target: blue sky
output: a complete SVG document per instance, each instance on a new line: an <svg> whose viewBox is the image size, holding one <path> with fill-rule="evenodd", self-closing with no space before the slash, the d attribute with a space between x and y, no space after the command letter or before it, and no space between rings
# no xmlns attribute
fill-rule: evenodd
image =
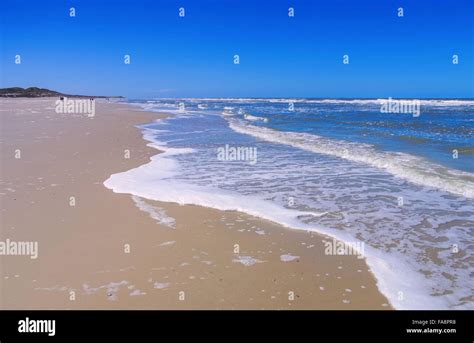
<svg viewBox="0 0 474 343"><path fill-rule="evenodd" d="M1 87L22 86L39 86L74 94L121 95L134 98L168 97L474 97L474 0L417 1L409 0L276 0L272 1L190 0L107 0L32 1L10 0L0 3L1 27ZM76 18L69 17L69 7L76 8ZM295 8L295 18L288 17L288 7ZM131 55L131 65L124 64L124 54ZM459 55L459 65L452 64L453 53ZM185 7L185 18L178 17L179 7ZM404 8L404 18L397 17L398 7ZM240 65L233 64L234 54L240 55ZM344 54L349 55L349 66L342 63ZM17 53L21 55L22 64L14 64Z"/></svg>

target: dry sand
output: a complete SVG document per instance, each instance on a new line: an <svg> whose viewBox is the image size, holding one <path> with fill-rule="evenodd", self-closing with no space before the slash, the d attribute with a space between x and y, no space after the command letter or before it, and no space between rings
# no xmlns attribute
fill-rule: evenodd
<svg viewBox="0 0 474 343"><path fill-rule="evenodd" d="M317 234L294 230L238 212L224 212L196 206L184 206L147 201L124 194L116 194L102 185L111 174L127 170L147 162L158 151L147 146L136 126L157 119L161 115L139 111L130 106L97 101L95 117L88 119L87 115L56 114L53 98L37 99L0 99L1 151L1 175L0 179L1 223L0 240L37 241L39 245L39 257L31 260L28 256L0 256L0 308L7 309L320 309L389 309L388 301L377 289L375 279L364 260L353 256L325 256L323 241L331 239ZM175 220L174 226L161 225L150 213L161 213ZM281 255L296 256L291 262L281 261ZM130 150L130 159L124 158L125 150ZM14 158L18 148L22 158ZM75 206L71 206L71 197L75 198Z"/></svg>

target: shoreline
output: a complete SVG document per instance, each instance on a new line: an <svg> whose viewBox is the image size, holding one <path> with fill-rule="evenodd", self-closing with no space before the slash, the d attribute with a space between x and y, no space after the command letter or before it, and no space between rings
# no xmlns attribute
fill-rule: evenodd
<svg viewBox="0 0 474 343"><path fill-rule="evenodd" d="M2 182L2 207L6 208L2 221L2 237L15 239L35 237L39 242L39 258L32 262L20 257L2 256L2 285L0 307L9 309L30 308L130 308L183 309L242 308L354 309L391 309L387 299L378 291L375 278L368 268L366 261L355 256L324 256L324 235L288 229L277 224L239 212L217 210L198 206L172 204L133 198L127 194L117 194L104 187L101 183L113 174L130 170L147 163L160 152L147 145L138 126L159 118L159 113L137 110L126 104L97 102L97 116L91 120L80 116L59 115L47 108L51 106L46 99L8 100L3 103L16 101L2 111L2 172L6 180ZM15 166L10 154L18 145L27 153ZM71 211L68 195L77 192L75 211ZM24 217L22 213L36 214L35 220ZM127 147L131 151L130 158L122 158ZM85 140L98 151L84 145ZM61 268L60 262L73 270ZM235 253L235 244L239 245L239 253ZM13 132L24 132L15 138ZM76 300L70 300L72 290ZM14 111L11 117L6 111ZM54 168L48 167L53 162Z"/></svg>

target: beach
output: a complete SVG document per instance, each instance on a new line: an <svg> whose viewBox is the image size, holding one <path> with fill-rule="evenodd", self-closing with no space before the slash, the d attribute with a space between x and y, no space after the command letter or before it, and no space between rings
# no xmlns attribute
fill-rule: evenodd
<svg viewBox="0 0 474 343"><path fill-rule="evenodd" d="M57 113L55 109L56 98L24 99L0 99L1 149L1 240L38 242L38 256L34 260L28 256L1 256L0 308L5 309L392 309L390 303L377 287L377 280L364 260L355 255L325 255L325 243L333 239L318 233L292 229L271 221L236 211L223 211L206 207L154 201L131 195L115 193L103 184L111 175L128 171L148 163L160 151L148 145L137 125L149 123L174 113L148 112L137 107L97 99L94 118L83 114Z"/></svg>

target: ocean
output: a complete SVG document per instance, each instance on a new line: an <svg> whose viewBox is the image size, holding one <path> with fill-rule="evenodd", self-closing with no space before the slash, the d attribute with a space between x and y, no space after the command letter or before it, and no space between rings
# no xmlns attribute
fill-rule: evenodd
<svg viewBox="0 0 474 343"><path fill-rule="evenodd" d="M104 184L115 191L160 201L199 205L224 210L238 210L279 223L289 228L319 232L350 244L364 244L363 253L381 291L396 309L474 309L474 292L472 280L474 271L474 100L458 99L419 100L409 112L397 107L382 108L388 99L151 99L127 101L146 110L170 113L170 117L140 127L146 140L165 153L154 156L148 164L110 177Z"/></svg>

